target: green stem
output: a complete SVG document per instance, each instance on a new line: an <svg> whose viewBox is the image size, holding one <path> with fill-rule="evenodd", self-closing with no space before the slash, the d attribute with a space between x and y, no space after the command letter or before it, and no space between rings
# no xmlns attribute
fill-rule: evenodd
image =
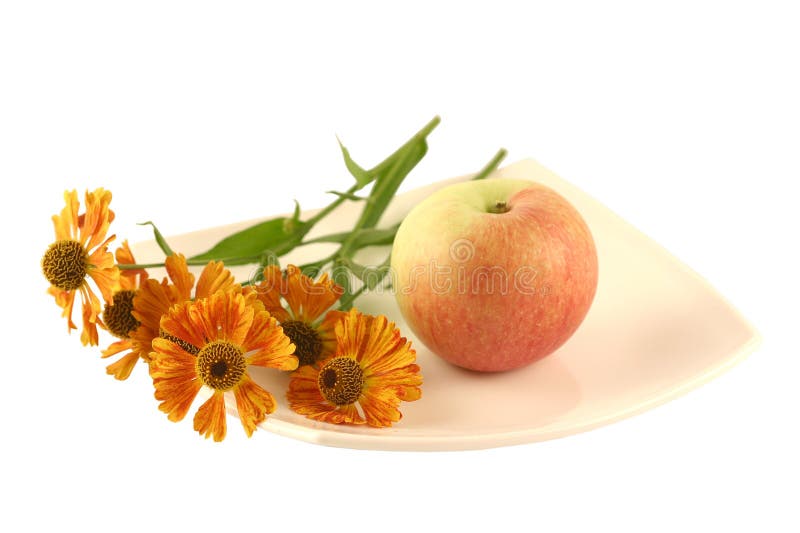
<svg viewBox="0 0 800 533"><path fill-rule="evenodd" d="M355 274L366 269L352 262L355 253L366 246L391 244L399 225L380 230L375 229L381 217L393 198L401 182L424 156L427 150L427 137L440 122L440 118L436 116L396 151L368 172L375 183L368 197L358 199L366 201L358 220L350 231L324 235L307 240L302 240L313 226L346 201L355 199L354 194L366 185L356 183L344 193L337 193L336 199L305 221L293 237L298 239L289 247L277 255L282 255L297 246L318 243L336 243L340 245L337 251L327 257L300 266L301 271L313 269L318 271L331 264L343 267ZM339 300L339 309L348 310L359 296L385 281L391 256L387 256L386 260L377 267L379 276L374 283L363 283L358 289L353 292L347 285L345 293ZM484 179L496 170L508 153L502 147L494 156L472 179L477 180ZM230 264L239 265L263 261L264 254L249 256L235 256L216 259ZM143 269L163 267L164 263L118 264L121 270ZM191 266L202 266L208 263L207 259L190 259L186 263ZM254 278L241 283L247 286L258 279Z"/></svg>
<svg viewBox="0 0 800 533"><path fill-rule="evenodd" d="M474 180L479 180L484 179L493 172L507 155L507 151L502 147L491 160L471 179Z"/></svg>
<svg viewBox="0 0 800 533"><path fill-rule="evenodd" d="M165 267L164 261L159 263L133 264L117 264L117 267L121 270L133 270ZM229 261L239 261L246 260L255 263L262 257L260 256L253 256L233 257L222 259L218 259L216 260L222 262ZM202 259L204 260L187 259L186 262L188 266L204 266L208 264L209 260Z"/></svg>
<svg viewBox="0 0 800 533"><path fill-rule="evenodd" d="M409 140L374 168L368 171L372 175L379 174L388 168L396 164L396 158L402 155L411 147L417 144L421 139L425 139L439 124L441 120L440 116L435 116ZM318 222L346 200L361 188L357 183L348 189L343 195L338 195L337 199L332 202L315 215L306 221L305 224L312 226Z"/></svg>
<svg viewBox="0 0 800 533"><path fill-rule="evenodd" d="M356 239L359 249L367 246L391 244L400 224L396 224L386 229L368 229L358 230ZM306 240L297 245L300 246L311 244L326 243L336 243L340 244L349 238L353 231L333 233Z"/></svg>
<svg viewBox="0 0 800 533"><path fill-rule="evenodd" d="M343 195L337 197L337 199L332 202L327 206L322 209L315 215L304 222L309 229L349 198ZM347 190L346 194L351 195L360 189L358 185L354 185Z"/></svg>
<svg viewBox="0 0 800 533"><path fill-rule="evenodd" d="M339 300L339 309L345 311L350 309L357 298L365 292L372 289L363 281L361 287L352 293L349 292L343 295ZM391 269L386 268L389 266L391 258L391 253L375 270L380 277L375 282L372 288L377 287L384 279Z"/></svg>
<svg viewBox="0 0 800 533"><path fill-rule="evenodd" d="M372 169L368 171L371 174L378 174L384 171L394 163L394 159L421 140L425 138L438 126L442 119L437 115L432 119L410 139L382 162Z"/></svg>
<svg viewBox="0 0 800 533"><path fill-rule="evenodd" d="M143 269L165 267L164 263L149 263L145 264L118 264L117 267L121 270L132 270Z"/></svg>
<svg viewBox="0 0 800 533"><path fill-rule="evenodd" d="M350 235L342 244L337 255L342 258L350 259L357 249L356 242L359 230L375 227L394 196L401 183L409 173L424 156L427 151L427 137L441 121L440 117L436 116L399 149L369 172L376 175L374 186L364 207Z"/></svg>
<svg viewBox="0 0 800 533"><path fill-rule="evenodd" d="M318 270L334 260L335 258L335 253L325 258L314 262L304 264L299 266L300 271L305 273L309 269L313 269Z"/></svg>
<svg viewBox="0 0 800 533"><path fill-rule="evenodd" d="M344 294L339 300L339 305L338 309L342 311L347 311L351 309L355 300L364 292L365 292L367 288L366 283L357 290L351 293Z"/></svg>

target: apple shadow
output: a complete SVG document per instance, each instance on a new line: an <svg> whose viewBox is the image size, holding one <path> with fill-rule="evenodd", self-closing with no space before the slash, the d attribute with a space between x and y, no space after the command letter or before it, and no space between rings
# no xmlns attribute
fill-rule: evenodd
<svg viewBox="0 0 800 533"><path fill-rule="evenodd" d="M546 426L578 406L581 400L581 391L577 381L568 368L558 357L558 352L522 368L505 372L489 373L468 370L448 363L423 347L418 350L418 360L424 376L423 395L420 401L403 406L404 421L410 428L428 428L438 433L471 435L534 429Z"/></svg>

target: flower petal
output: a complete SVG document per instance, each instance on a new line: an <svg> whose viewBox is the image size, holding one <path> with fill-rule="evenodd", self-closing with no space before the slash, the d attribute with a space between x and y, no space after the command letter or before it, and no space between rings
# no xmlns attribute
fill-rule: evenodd
<svg viewBox="0 0 800 533"><path fill-rule="evenodd" d="M80 232L79 241L88 250L92 250L104 240L110 224L114 217L113 212L108 208L112 198L111 192L101 188L99 188L92 192L86 191L85 196L85 212L81 220L79 219Z"/></svg>
<svg viewBox="0 0 800 533"><path fill-rule="evenodd" d="M189 272L185 257L181 254L173 254L166 258L165 265L169 278L172 282L177 290L179 297L179 301L187 300L191 298L195 279L194 275Z"/></svg>
<svg viewBox="0 0 800 533"><path fill-rule="evenodd" d="M142 282L150 276L145 269L137 269L135 270L128 270L120 271L120 289L125 290L134 290L141 286ZM137 263L126 239L115 253L116 261L118 265L131 265Z"/></svg>
<svg viewBox="0 0 800 533"><path fill-rule="evenodd" d="M107 374L112 375L118 380L126 380L130 375L133 369L140 358L136 353L129 353L117 361L106 367Z"/></svg>
<svg viewBox="0 0 800 533"><path fill-rule="evenodd" d="M368 425L375 427L387 427L400 420L403 416L397 408L399 404L400 400L396 392L393 388L388 387L386 388L375 388L365 389L359 401Z"/></svg>
<svg viewBox="0 0 800 533"><path fill-rule="evenodd" d="M215 338L216 333L202 312L198 313L196 307L200 305L207 306L205 301L195 302L187 301L173 305L169 310L160 320L160 329L169 335L194 346L201 347Z"/></svg>
<svg viewBox="0 0 800 533"><path fill-rule="evenodd" d="M167 313L172 305L178 301L177 290L165 280L160 283L152 279L148 279L143 281L133 300L133 315L140 323L139 327L130 334L133 351L145 360L149 360L149 354L152 349L151 343L153 339L158 337L160 333L160 322L163 315Z"/></svg>
<svg viewBox="0 0 800 533"><path fill-rule="evenodd" d="M89 345L93 346L97 345L99 341L97 327L98 323L102 325L102 322L99 317L100 311L100 302L84 281L79 290L81 295L82 305L82 317L83 327L81 333L81 341L83 345Z"/></svg>
<svg viewBox="0 0 800 533"><path fill-rule="evenodd" d="M165 280L160 283L155 280L149 279L144 281L133 300L134 308L132 314L140 323L149 327L157 330L162 316L167 313L172 305L180 301L176 292L175 287L169 285Z"/></svg>
<svg viewBox="0 0 800 533"><path fill-rule="evenodd" d="M234 278L230 271L224 268L223 262L210 261L204 268L198 280L195 295L196 299L206 298L219 291L226 291L232 288L235 284Z"/></svg>
<svg viewBox="0 0 800 533"><path fill-rule="evenodd" d="M281 285L283 289L282 295L290 307L294 319L309 323L315 321L338 300L343 293L343 289L328 278L327 274L323 274L319 280L315 281L311 278L302 274L301 270L292 264L286 267L286 280Z"/></svg>
<svg viewBox="0 0 800 533"><path fill-rule="evenodd" d="M88 270L88 274L96 284L104 300L108 302L112 302L114 292L120 289L120 272L117 267L114 266L108 268L92 268ZM103 254L108 257L113 265L113 254L106 252Z"/></svg>
<svg viewBox="0 0 800 533"><path fill-rule="evenodd" d="M52 218L54 225L56 240L77 240L78 236L78 217L79 203L76 190L64 191L65 206L59 215L54 215Z"/></svg>
<svg viewBox="0 0 800 533"><path fill-rule="evenodd" d="M275 411L276 406L274 398L269 392L265 390L253 381L249 376L245 376L241 383L234 390L234 394L236 401L237 411L248 437L250 437L258 424L262 422L266 419L266 415Z"/></svg>
<svg viewBox="0 0 800 533"><path fill-rule="evenodd" d="M246 305L245 297L241 293L225 292L216 292L209 297L207 301L212 325L218 333L216 338L225 340L239 346L243 345L253 323L255 311L253 307Z"/></svg>
<svg viewBox="0 0 800 533"><path fill-rule="evenodd" d="M329 310L326 314L323 320L315 329L316 332L322 344L322 350L317 360L322 360L326 359L331 355L337 352L338 348L338 343L335 330L336 326L343 318L347 316L346 312L335 310Z"/></svg>
<svg viewBox="0 0 800 533"><path fill-rule="evenodd" d="M338 354L345 355L355 358L360 361L361 357L359 354L363 351L361 346L364 344L367 331L367 323L372 320L368 315L364 315L353 308L334 326L338 344Z"/></svg>
<svg viewBox="0 0 800 533"><path fill-rule="evenodd" d="M299 363L298 359L294 354L295 346L270 314L263 310L254 314L252 323L243 344L243 348L248 352L256 351L247 360L248 364L252 365L279 369L288 371L296 369Z"/></svg>
<svg viewBox="0 0 800 533"><path fill-rule="evenodd" d="M368 363L364 365L364 371L366 376L381 375L394 369L404 367L415 363L416 359L416 352L411 347L411 343L404 338L399 336L399 332L395 332L395 344L386 347L387 351L383 353L379 351L371 352L367 352L368 355L373 354Z"/></svg>
<svg viewBox="0 0 800 533"><path fill-rule="evenodd" d="M106 358L117 354L123 351L131 349L132 344L130 339L122 339L112 343L107 349L101 351L101 357Z"/></svg>
<svg viewBox="0 0 800 533"><path fill-rule="evenodd" d="M184 418L201 387L201 382L195 371L195 357L185 351L178 345L168 340L158 338L153 341L153 352L151 353L150 372L155 389L154 397L161 402L158 409L168 414L168 418L173 421L178 421Z"/></svg>
<svg viewBox="0 0 800 533"><path fill-rule="evenodd" d="M215 391L211 398L202 404L195 415L194 420L194 429L206 438L213 436L214 441L219 442L223 440L226 434L226 422L224 397L223 393L219 391Z"/></svg>
<svg viewBox="0 0 800 533"><path fill-rule="evenodd" d="M53 286L48 288L48 293L54 296L57 305L62 308L62 317L68 318L68 332L78 328L72 320L72 315L76 293L76 291L63 291Z"/></svg>
<svg viewBox="0 0 800 533"><path fill-rule="evenodd" d="M265 306L266 310L280 322L291 321L291 316L284 308L281 300L282 286L284 282L280 268L275 265L269 265L264 268L263 273L263 281L254 286L250 286L245 289L246 293L254 292L259 300Z"/></svg>
<svg viewBox="0 0 800 533"><path fill-rule="evenodd" d="M373 375L379 375L396 368L404 367L415 362L416 354L411 347L411 343L401 336L394 323L388 321L385 316L379 315L367 321L368 333L358 358L364 371L366 377Z"/></svg>
<svg viewBox="0 0 800 533"><path fill-rule="evenodd" d="M377 376L370 376L365 379L365 390L369 390L372 387L387 387L394 388L399 398L404 401L411 401L418 400L421 396L421 391L420 387L423 381L419 365L412 364L401 368L396 368Z"/></svg>

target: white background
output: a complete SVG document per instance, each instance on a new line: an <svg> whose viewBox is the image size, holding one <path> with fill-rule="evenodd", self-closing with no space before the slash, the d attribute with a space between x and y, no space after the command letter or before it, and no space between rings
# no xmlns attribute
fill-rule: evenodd
<svg viewBox="0 0 800 533"><path fill-rule="evenodd" d="M798 411L798 198L800 127L797 18L790 2L686 2L420 3L407 0L393 5L376 3L158 2L4 2L0 8L0 177L3 183L3 278L2 430L0 519L15 531L74 526L87 531L225 530L318 531L536 530L541 531L798 531L798 514ZM168 235L289 210L293 197L309 208L329 201L322 191L347 185L335 138L337 133L366 167L377 162L437 113L443 121L430 139L430 153L408 179L404 189L476 170L502 145L509 150L508 162L531 156L597 198L698 271L747 316L764 335L763 347L731 371L681 399L612 426L550 442L484 451L452 453L383 453L324 448L259 431L248 441L234 422L222 446L199 438L188 421L172 425L156 408L145 371L120 384L106 375L97 350L82 349L77 335L68 336L37 265L53 234L49 216L61 210L63 189L105 187L114 191L115 233L136 242L151 236L134 223L153 218Z"/></svg>

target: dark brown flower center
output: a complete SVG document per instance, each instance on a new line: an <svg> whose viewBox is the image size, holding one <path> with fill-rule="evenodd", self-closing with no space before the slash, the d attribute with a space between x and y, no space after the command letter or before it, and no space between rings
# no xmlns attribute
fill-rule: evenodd
<svg viewBox="0 0 800 533"><path fill-rule="evenodd" d="M196 355L200 352L199 348L175 336L169 334L161 328L159 331L159 337L170 341L178 345L188 353Z"/></svg>
<svg viewBox="0 0 800 533"><path fill-rule="evenodd" d="M129 338L131 333L139 327L140 323L132 314L133 308L133 302L136 292L132 290L123 290L114 294L111 304L106 303L103 315L103 319L109 331L118 338L125 339Z"/></svg>
<svg viewBox="0 0 800 533"><path fill-rule="evenodd" d="M321 369L318 378L318 384L320 391L325 399L338 406L351 404L357 401L361 394L364 383L363 372L357 361L349 357L336 357L327 362Z"/></svg>
<svg viewBox="0 0 800 533"><path fill-rule="evenodd" d="M312 365L316 363L322 351L322 342L317 332L309 325L301 321L288 321L281 324L283 331L289 338L296 347L294 354L299 360L299 365Z"/></svg>
<svg viewBox="0 0 800 533"><path fill-rule="evenodd" d="M242 349L225 341L215 341L203 347L197 354L196 370L204 384L218 391L228 391L241 382L246 370L246 361Z"/></svg>
<svg viewBox="0 0 800 533"><path fill-rule="evenodd" d="M212 376L216 378L220 378L224 377L227 372L228 368L228 364L225 360L221 360L212 364L210 368L210 372Z"/></svg>
<svg viewBox="0 0 800 533"><path fill-rule="evenodd" d="M44 275L51 284L59 289L66 291L77 290L83 282L87 272L88 253L79 242L72 240L60 240L50 245L44 255L41 264Z"/></svg>

